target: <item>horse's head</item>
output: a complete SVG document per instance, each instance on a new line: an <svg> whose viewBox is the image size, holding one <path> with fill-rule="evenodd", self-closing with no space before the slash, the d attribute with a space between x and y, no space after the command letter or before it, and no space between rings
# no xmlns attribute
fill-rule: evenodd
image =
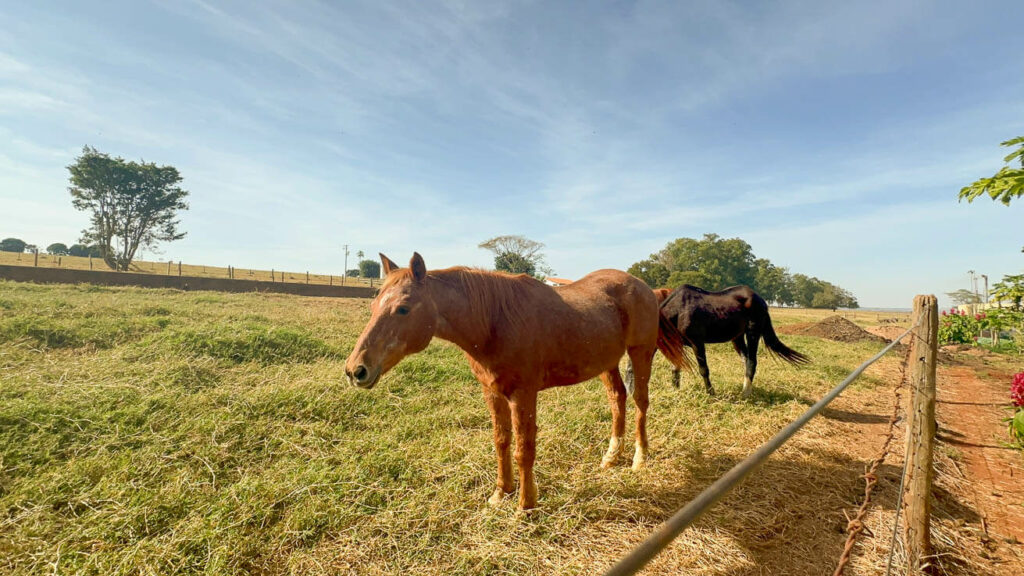
<svg viewBox="0 0 1024 576"><path fill-rule="evenodd" d="M413 254L408 269L401 269L387 257L380 253L383 270L387 278L378 295L371 304L372 315L346 362L346 373L351 383L362 388L372 388L380 377L406 356L416 353L426 348L435 332L438 321L438 313L425 282L427 273L423 259L417 252Z"/></svg>

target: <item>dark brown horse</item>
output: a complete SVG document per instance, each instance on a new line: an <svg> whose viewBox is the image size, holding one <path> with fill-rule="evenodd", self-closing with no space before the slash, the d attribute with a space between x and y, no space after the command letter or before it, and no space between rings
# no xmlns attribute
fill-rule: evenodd
<svg viewBox="0 0 1024 576"><path fill-rule="evenodd" d="M526 275L511 275L458 267L428 272L419 254L414 254L407 269L401 269L384 255L380 255L387 278L371 306L372 315L346 363L346 373L353 384L368 389L404 357L424 349L434 336L453 342L465 352L492 415L498 470L496 489L488 501L496 505L514 490L510 453L513 428L516 436L515 455L519 470L519 508L535 508L538 496L533 474L535 452L537 395L540 390L582 382L599 375L605 386L612 413L611 440L601 466L612 466L620 454L625 424L626 393L617 363L625 352L635 368L636 444L633 469L641 468L647 456L646 412L648 405L647 389L653 357L658 348L677 366L688 366L681 334L658 311L657 299L641 280L616 270L600 270L564 287L552 288Z"/></svg>
<svg viewBox="0 0 1024 576"><path fill-rule="evenodd" d="M710 292L695 286L683 285L661 299L661 314L672 322L683 335L686 343L694 349L700 374L709 394L714 395L707 364L705 344L731 342L736 350L745 360L745 376L742 394L746 398L752 393L752 384L756 370L758 345L761 338L769 350L782 359L797 365L810 362L806 356L789 348L780 341L773 329L766 302L748 286L734 286L718 292ZM673 384L678 386L679 374L678 368L673 375Z"/></svg>

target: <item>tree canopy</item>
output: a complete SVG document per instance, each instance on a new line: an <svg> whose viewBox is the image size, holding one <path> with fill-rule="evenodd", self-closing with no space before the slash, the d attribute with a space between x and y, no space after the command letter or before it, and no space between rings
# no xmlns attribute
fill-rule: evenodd
<svg viewBox="0 0 1024 576"><path fill-rule="evenodd" d="M56 255L61 256L68 255L69 250L66 244L60 243L54 243L46 247L47 253L51 255Z"/></svg>
<svg viewBox="0 0 1024 576"><path fill-rule="evenodd" d="M68 255L80 257L90 257L98 258L102 256L102 252L98 246L81 244L82 243L76 243L68 248Z"/></svg>
<svg viewBox="0 0 1024 576"><path fill-rule="evenodd" d="M0 251L9 252L15 252L20 253L24 252L27 245L27 243L20 239L11 237L0 240Z"/></svg>
<svg viewBox="0 0 1024 576"><path fill-rule="evenodd" d="M358 262L359 276L366 278L380 278L380 263L376 261L365 259Z"/></svg>
<svg viewBox="0 0 1024 576"><path fill-rule="evenodd" d="M959 200L967 199L969 203L983 194L1006 205L1010 204L1012 199L1021 197L1024 193L1024 135L1001 143L1002 146L1010 147L1015 146L1019 147L1004 158L1006 165L990 178L982 178L961 189L959 193ZM1014 161L1021 163L1019 168L1010 166Z"/></svg>
<svg viewBox="0 0 1024 576"><path fill-rule="evenodd" d="M119 157L113 158L86 145L81 155L69 166L72 202L75 208L90 213L90 227L83 231L83 242L91 242L97 245L105 262L113 269L124 271L128 269L139 247L153 247L157 242L178 240L186 235L178 229L178 212L189 208L185 200L189 193L177 185L183 180L177 169L172 166L158 166L153 163L127 161Z"/></svg>
<svg viewBox="0 0 1024 576"><path fill-rule="evenodd" d="M973 304L980 303L983 299L976 293L967 289L960 289L953 292L946 293L955 304Z"/></svg>
<svg viewBox="0 0 1024 576"><path fill-rule="evenodd" d="M716 234L705 234L702 239L679 238L671 242L662 250L632 265L627 271L640 278L653 288L664 287L674 288L686 283L711 290L717 290L736 285L749 285L767 301L787 305L821 308L855 308L860 305L850 292L829 282L801 274L791 274L786 268L777 266L764 258L757 258L748 243L739 238L725 239Z"/></svg>
<svg viewBox="0 0 1024 576"><path fill-rule="evenodd" d="M519 235L506 235L494 237L479 244L479 247L493 252L495 257L495 269L511 273L522 273L540 278L553 272L546 266L542 252L544 244Z"/></svg>

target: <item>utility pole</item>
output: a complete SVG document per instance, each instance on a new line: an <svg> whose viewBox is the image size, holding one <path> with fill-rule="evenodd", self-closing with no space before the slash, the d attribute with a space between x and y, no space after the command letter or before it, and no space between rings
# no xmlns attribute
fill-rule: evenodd
<svg viewBox="0 0 1024 576"><path fill-rule="evenodd" d="M347 258L349 254L349 246L347 245L343 245L344 255L344 265L342 285L344 286L346 284L347 276Z"/></svg>
<svg viewBox="0 0 1024 576"><path fill-rule="evenodd" d="M976 279L976 273L974 269L967 271L970 276L971 288L970 290L975 296L971 303L970 308L971 313L977 313L977 303L978 297Z"/></svg>
<svg viewBox="0 0 1024 576"><path fill-rule="evenodd" d="M989 297L988 276L984 274L981 275L984 281L984 303L988 304Z"/></svg>

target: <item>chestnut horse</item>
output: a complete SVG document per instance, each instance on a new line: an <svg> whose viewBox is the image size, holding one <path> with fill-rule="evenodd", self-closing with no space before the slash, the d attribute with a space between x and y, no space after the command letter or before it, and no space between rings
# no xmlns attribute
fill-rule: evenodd
<svg viewBox="0 0 1024 576"><path fill-rule="evenodd" d="M536 435L536 403L539 390L578 383L600 375L612 412L612 434L601 467L613 466L621 452L627 394L617 366L624 352L633 360L635 374L636 436L633 469L641 468L647 456L646 412L648 405L647 388L654 354L658 348L676 366L688 366L681 334L659 314L656 297L642 281L622 271L600 270L564 287L552 288L529 276L498 273L460 267L428 271L421 256L415 252L407 269L402 269L381 253L386 280L371 305L371 316L346 363L346 373L352 384L368 389L403 358L424 349L434 336L450 341L463 349L491 412L497 456L497 487L488 502L495 506L514 490L510 453L513 428L516 442L515 455L519 471L519 508L535 508L538 494L533 475Z"/></svg>
<svg viewBox="0 0 1024 576"><path fill-rule="evenodd" d="M683 285L668 294L659 298L662 315L670 320L683 335L687 345L694 349L700 373L708 393L714 395L707 364L705 344L731 341L735 349L745 360L745 377L741 396L747 397L751 394L753 379L756 371L758 346L761 339L772 353L786 361L797 365L810 362L806 356L791 349L781 342L774 331L765 300L747 286L734 286L718 292L712 292L690 285ZM678 387L679 373L677 369L673 374L673 384Z"/></svg>

